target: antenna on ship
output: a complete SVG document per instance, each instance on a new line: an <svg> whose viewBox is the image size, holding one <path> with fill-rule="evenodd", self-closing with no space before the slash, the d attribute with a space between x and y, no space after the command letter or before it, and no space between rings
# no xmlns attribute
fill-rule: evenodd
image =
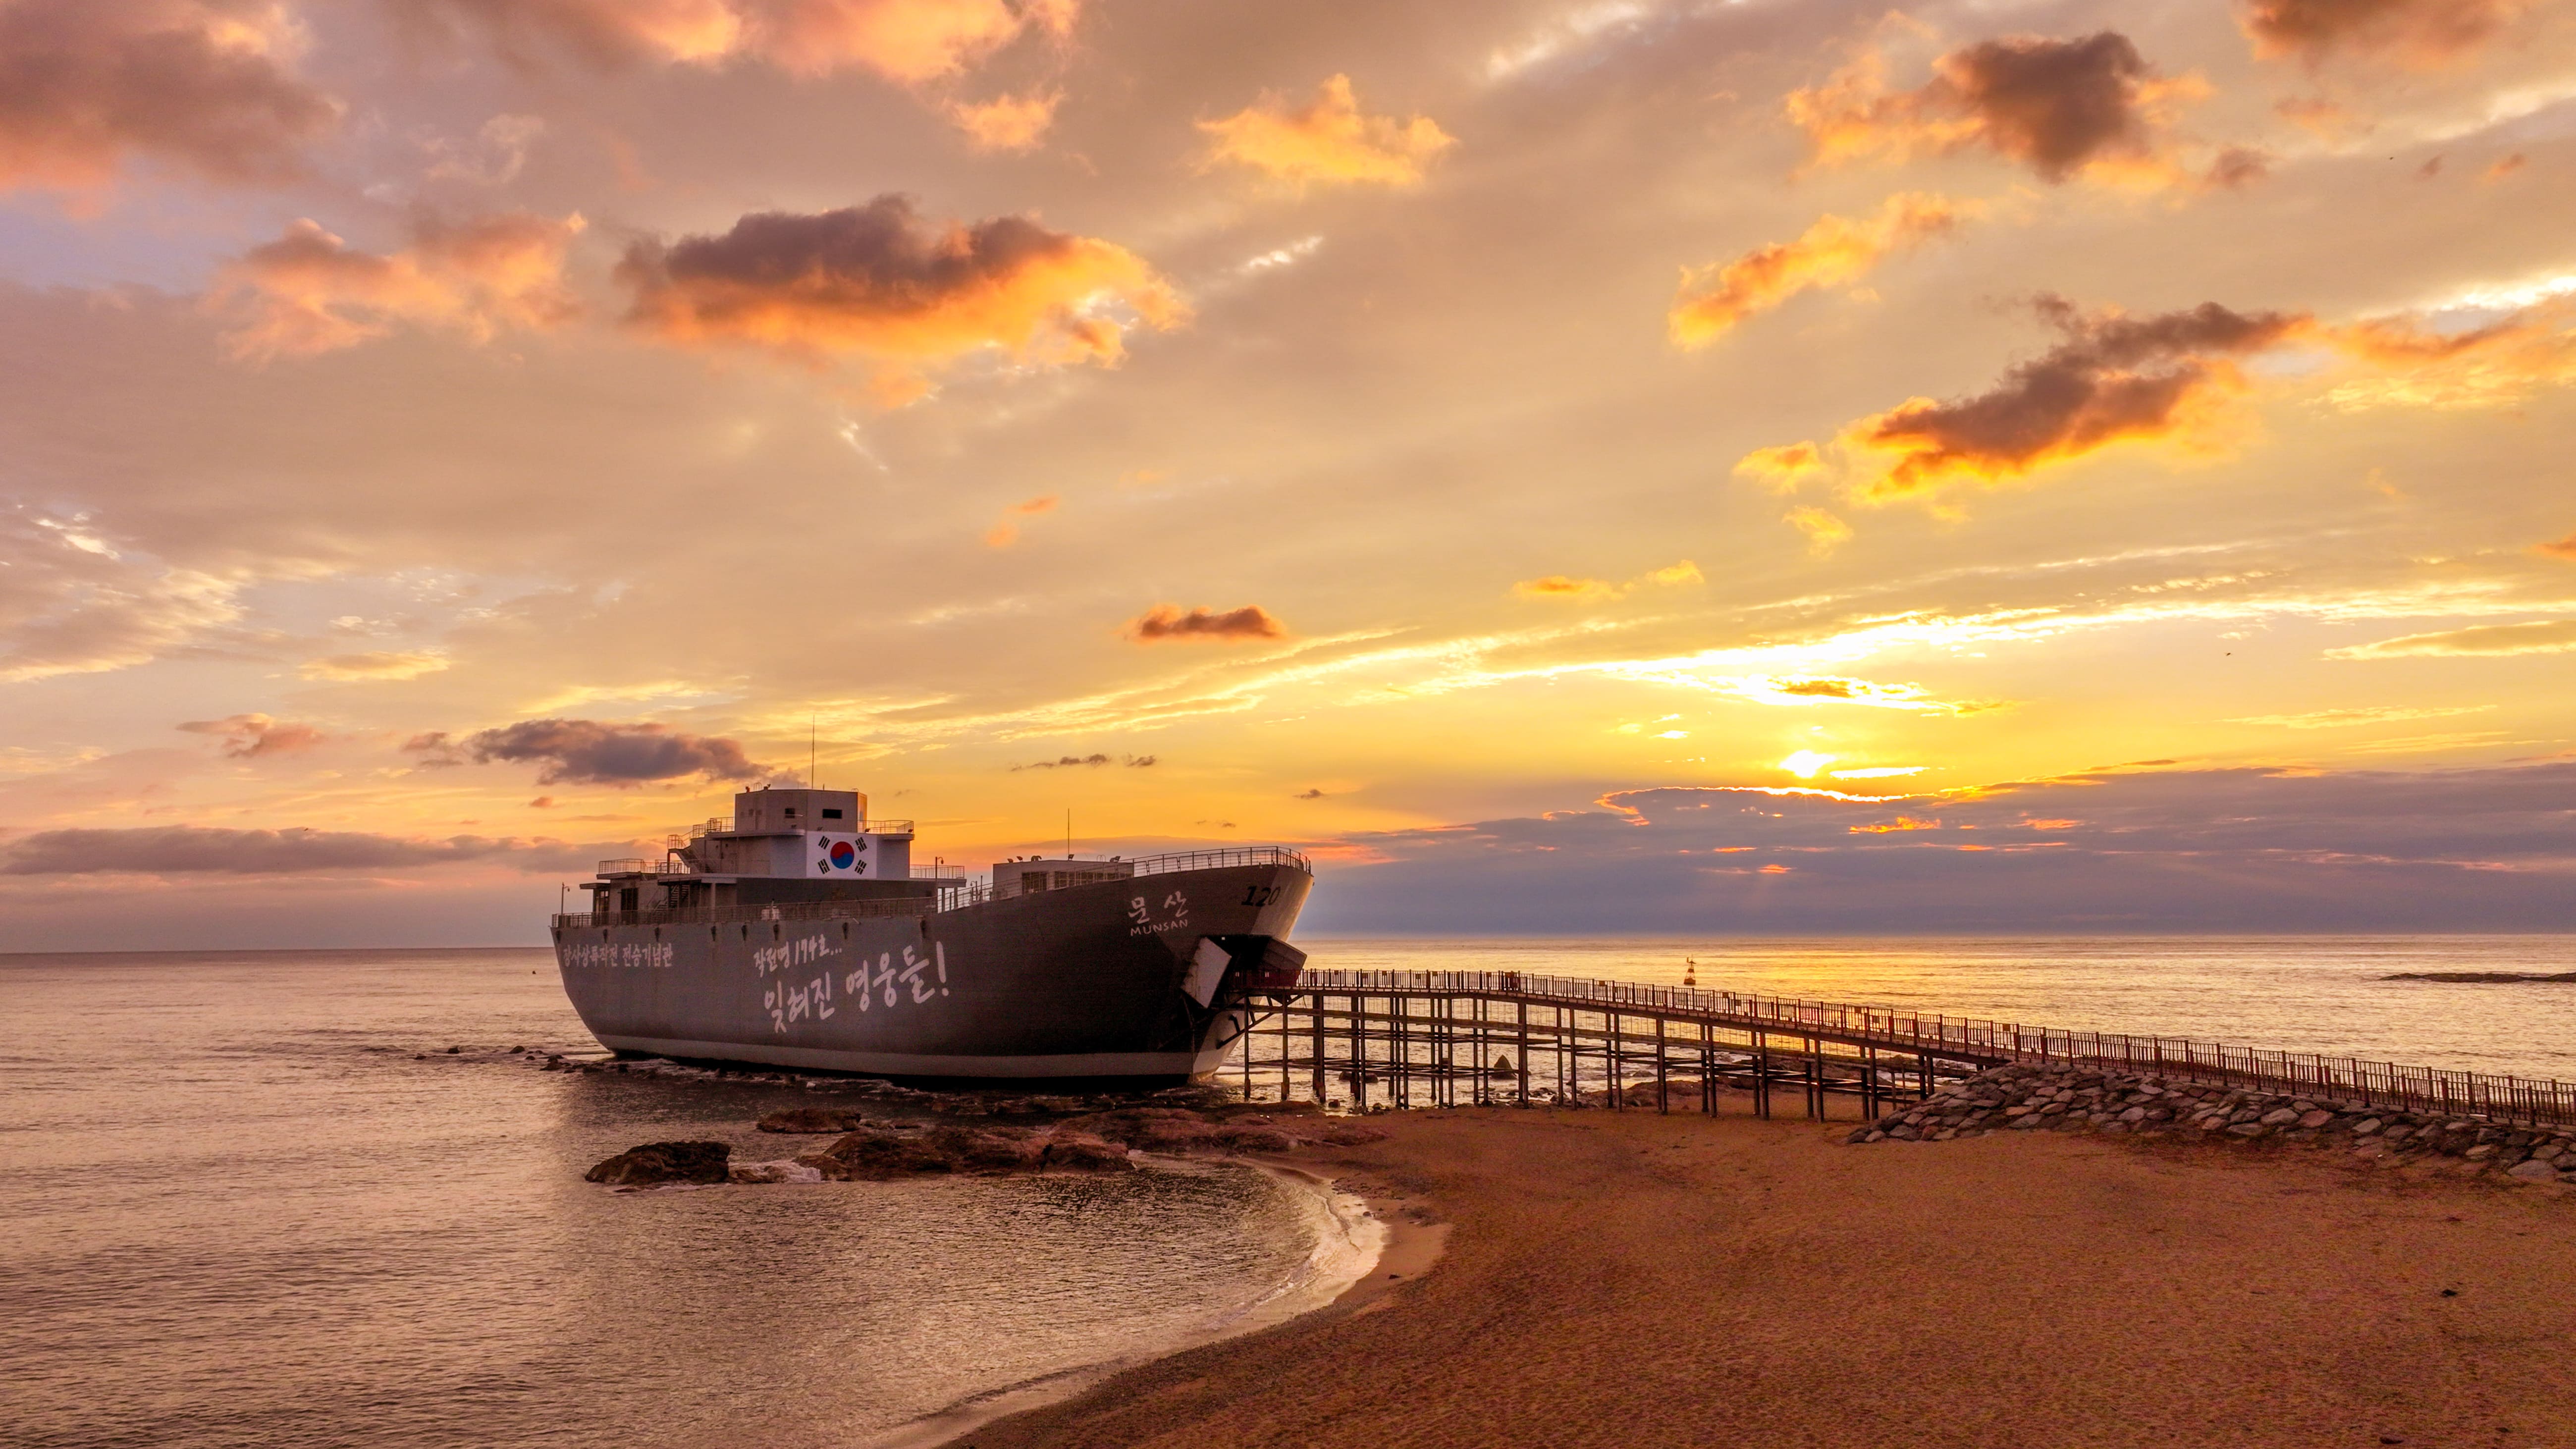
<svg viewBox="0 0 2576 1449"><path fill-rule="evenodd" d="M1073 843L1072 810L1068 807L1066 813L1066 830L1067 858L1071 859L1073 855Z"/></svg>
<svg viewBox="0 0 2576 1449"><path fill-rule="evenodd" d="M809 716L809 789L819 789L818 776L819 747L818 743L819 721L818 716Z"/></svg>

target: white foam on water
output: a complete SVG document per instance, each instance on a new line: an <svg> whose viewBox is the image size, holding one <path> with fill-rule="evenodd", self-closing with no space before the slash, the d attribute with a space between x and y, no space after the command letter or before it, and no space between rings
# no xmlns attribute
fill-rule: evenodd
<svg viewBox="0 0 2576 1449"><path fill-rule="evenodd" d="M1327 1305L1373 1271L1384 1252L1390 1234L1387 1226L1360 1196L1337 1188L1331 1181L1295 1170L1255 1163L1256 1167L1292 1189L1305 1207L1316 1245L1288 1279L1247 1306L1220 1319L1219 1338L1256 1331Z"/></svg>
<svg viewBox="0 0 2576 1449"><path fill-rule="evenodd" d="M1225 1310L1182 1336L1094 1364L1074 1368L979 1393L866 1442L863 1449L919 1449L947 1442L996 1419L1066 1399L1123 1370L1177 1352L1268 1328L1329 1305L1376 1268L1389 1238L1387 1226L1360 1196L1338 1189L1330 1180L1296 1169L1232 1159L1223 1165L1259 1172L1287 1190L1299 1208L1301 1224L1312 1237L1313 1247L1286 1277L1243 1305ZM1206 1170L1211 1164L1189 1163L1188 1170Z"/></svg>

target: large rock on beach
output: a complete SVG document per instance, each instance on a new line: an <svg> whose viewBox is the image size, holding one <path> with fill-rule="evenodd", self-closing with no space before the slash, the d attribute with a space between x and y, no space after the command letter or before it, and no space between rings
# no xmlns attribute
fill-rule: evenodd
<svg viewBox="0 0 2576 1449"><path fill-rule="evenodd" d="M956 1170L947 1156L924 1140L924 1135L863 1127L818 1152L797 1157L796 1162L816 1169L827 1179L839 1181L878 1181L926 1173L944 1173Z"/></svg>
<svg viewBox="0 0 2576 1449"><path fill-rule="evenodd" d="M682 1141L643 1144L599 1162L585 1174L586 1181L613 1186L651 1186L675 1183L718 1184L726 1182L731 1148L722 1142Z"/></svg>

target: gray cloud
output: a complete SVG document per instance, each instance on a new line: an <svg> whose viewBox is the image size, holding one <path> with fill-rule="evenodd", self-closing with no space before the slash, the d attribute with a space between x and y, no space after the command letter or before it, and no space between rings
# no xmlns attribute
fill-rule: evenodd
<svg viewBox="0 0 2576 1449"><path fill-rule="evenodd" d="M541 719L480 731L458 742L442 731L413 736L402 749L424 756L423 764L443 766L472 762L542 763L539 785L570 783L626 785L697 776L720 780L755 778L765 769L747 758L736 740L693 735L653 722L624 724L575 719Z"/></svg>
<svg viewBox="0 0 2576 1449"><path fill-rule="evenodd" d="M2337 52L2353 52L2428 67L2452 60L2491 41L2531 6L2528 0L2240 0L2240 22L2261 56L2296 56L2313 64Z"/></svg>
<svg viewBox="0 0 2576 1449"><path fill-rule="evenodd" d="M1286 630L1280 620L1258 605L1247 605L1223 612L1198 606L1184 611L1173 605L1160 603L1130 623L1127 636L1140 643L1177 640L1210 640L1227 641L1284 637Z"/></svg>
<svg viewBox="0 0 2576 1449"><path fill-rule="evenodd" d="M1986 40L1943 55L1934 63L1934 78L1915 90L1887 91L1880 57L1870 54L1818 87L1796 91L1785 102L1791 118L1808 131L1822 160L1877 152L1941 154L1981 145L2057 184L2094 168L2127 180L2167 184L2180 181L2170 142L2169 103L2190 90L2161 77L2126 36L2104 31L2070 40L2024 35Z"/></svg>
<svg viewBox="0 0 2576 1449"><path fill-rule="evenodd" d="M0 8L0 190L14 183L74 187L98 185L112 178L129 153L169 161L220 180L279 180L302 170L298 147L336 121L339 105L292 73L295 30L282 7L259 0L20 0Z"/></svg>
<svg viewBox="0 0 2576 1449"><path fill-rule="evenodd" d="M765 212L741 216L726 233L634 242L614 272L634 296L627 322L640 333L675 345L749 347L809 365L855 351L894 361L936 362L992 347L1007 349L1024 362L1118 361L1124 325L1097 309L1097 298L1112 294L1152 326L1175 326L1187 311L1153 270L1132 253L1106 242L1051 230L1024 216L1003 216L966 224L940 224L921 216L910 197L888 193L862 205L813 214ZM914 380L886 394L900 401L927 384Z"/></svg>
<svg viewBox="0 0 2576 1449"><path fill-rule="evenodd" d="M1094 768L1119 763L1131 768L1148 768L1157 764L1157 757L1150 755L1139 756L1127 755L1115 761L1106 753L1096 753L1086 756L1064 756L1052 761L1040 761L1011 767L1012 773L1027 770L1049 770L1065 768Z"/></svg>
<svg viewBox="0 0 2576 1449"><path fill-rule="evenodd" d="M2164 435L2180 429L2197 399L2228 382L2227 360L2270 348L2302 331L2309 319L2282 312L2240 313L2214 303L2160 314L2084 313L2062 297L2042 296L2035 303L2040 316L2064 335L2049 352L2013 367L1999 384L1973 397L1942 402L1917 399L1854 425L1851 433L1863 444L1898 456L1890 472L1873 490L1891 496L1920 490L1957 477L2011 476L2056 459L2080 455L2121 440Z"/></svg>
<svg viewBox="0 0 2576 1449"><path fill-rule="evenodd" d="M1837 933L2435 930L2576 929L2576 762L2433 774L2232 769L2094 773L1955 796L1838 797L1833 792L1678 786L1617 792L1589 811L1347 838L1382 862L1335 872L1318 894L1311 927L1320 931Z"/></svg>
<svg viewBox="0 0 2576 1449"><path fill-rule="evenodd" d="M252 830L175 825L157 827L53 830L33 833L10 843L0 855L0 875L35 876L109 873L262 875L408 868L495 859L529 870L570 869L589 864L596 851L558 841L458 836L440 840L418 840L371 833L298 829Z"/></svg>

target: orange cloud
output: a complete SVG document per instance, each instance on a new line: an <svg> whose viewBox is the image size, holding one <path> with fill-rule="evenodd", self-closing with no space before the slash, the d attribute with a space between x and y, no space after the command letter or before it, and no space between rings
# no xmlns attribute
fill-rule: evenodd
<svg viewBox="0 0 2576 1449"><path fill-rule="evenodd" d="M1881 499L1926 491L1956 481L1996 482L2123 441L2189 436L2209 423L2220 402L2245 384L2232 359L2263 350L2304 331L2308 320L2292 313L2237 313L2217 305L2136 318L2113 310L2086 315L2061 298L2043 297L2039 311L2064 337L2044 355L2011 369L2000 384L1974 397L1944 402L1918 398L1850 425L1842 436L1847 446L1883 459L1883 471L1864 493Z"/></svg>
<svg viewBox="0 0 2576 1449"><path fill-rule="evenodd" d="M485 31L507 55L525 61L531 40L548 41L595 65L719 61L735 53L746 41L746 25L735 0L399 0L402 9L414 18Z"/></svg>
<svg viewBox="0 0 2576 1449"><path fill-rule="evenodd" d="M2525 308L2480 327L2454 332L2429 331L2413 316L2373 319L2320 330L2321 339L2340 353L2375 370L2378 375L2354 378L2331 389L2327 401L2348 410L2391 404L2453 408L2493 407L2514 404L2538 386L2576 381L2576 325L2571 325L2571 305L2561 299Z"/></svg>
<svg viewBox="0 0 2576 1449"><path fill-rule="evenodd" d="M1865 833L1876 834L1941 829L1941 822L1937 819L1922 819L1901 815L1892 822L1847 826L1848 833Z"/></svg>
<svg viewBox="0 0 2576 1449"><path fill-rule="evenodd" d="M1527 598L1574 601L1578 600L1615 598L1621 592L1617 585L1604 580L1556 575L1517 582L1512 588L1515 593Z"/></svg>
<svg viewBox="0 0 2576 1449"><path fill-rule="evenodd" d="M2481 180L2490 183L2502 180L2517 173L2526 167L2528 158L2522 153L2516 152L2499 159L2485 168L2481 174Z"/></svg>
<svg viewBox="0 0 2576 1449"><path fill-rule="evenodd" d="M2425 69L2452 62L2478 49L2535 6L2536 0L2241 0L2238 20L2262 58L2295 57L2314 65L2341 51Z"/></svg>
<svg viewBox="0 0 2576 1449"><path fill-rule="evenodd" d="M1741 458L1733 469L1735 474L1781 493L1793 492L1807 480L1823 472L1825 464L1818 446L1809 440L1796 443L1757 449Z"/></svg>
<svg viewBox="0 0 2576 1449"><path fill-rule="evenodd" d="M1810 506L1800 506L1785 514L1783 520L1806 536L1811 552L1822 556L1854 536L1854 531L1847 522L1827 510Z"/></svg>
<svg viewBox="0 0 2576 1449"><path fill-rule="evenodd" d="M1421 183L1426 165L1455 143L1436 123L1420 114L1404 120L1363 115L1348 76L1336 75L1323 82L1313 103L1298 109L1277 93L1265 93L1258 104L1225 118L1197 123L1211 139L1211 159L1245 165L1291 182L1352 182L1407 187Z"/></svg>
<svg viewBox="0 0 2576 1449"><path fill-rule="evenodd" d="M413 246L384 256L357 250L309 219L294 222L280 239L256 248L223 268L207 299L208 308L238 319L224 339L229 356L254 361L337 350L388 334L404 322L463 333L484 342L504 329L550 329L579 315L579 304L561 282L566 251L585 223L577 213L558 220L511 212L451 225L427 218L416 224Z"/></svg>
<svg viewBox="0 0 2576 1449"><path fill-rule="evenodd" d="M2302 344L2333 352L2360 370L2327 388L2325 400L2348 411L2388 404L2475 408L2510 403L2540 385L2576 382L2576 302L2560 299L2534 305L2477 328L2444 332L2413 313L2330 325L2304 313L2240 313L2215 304L2141 318L2112 309L2087 314L2060 298L2043 296L2037 309L2062 335L2061 342L1978 395L1946 401L1918 398L1846 425L1833 444L1847 496L1872 503L1927 493L1955 482L1998 483L2123 442L2164 440L2204 450L2220 444L2233 399L2252 386L2240 364L2249 356ZM1787 490L1827 467L1822 449L1804 442L1750 453L1736 465L1737 474ZM1822 551L1851 536L1847 524L1820 509L1798 509L1787 517Z"/></svg>
<svg viewBox="0 0 2576 1449"><path fill-rule="evenodd" d="M2274 112L2282 118L2300 126L2322 139L2333 141L2371 129L2369 120L2327 97L2287 97L2275 103Z"/></svg>
<svg viewBox="0 0 2576 1449"><path fill-rule="evenodd" d="M916 84L960 70L1012 41L1031 22L1003 0L744 0L741 6L753 51L791 75L818 76L849 68L868 68L897 81Z"/></svg>
<svg viewBox="0 0 2576 1449"><path fill-rule="evenodd" d="M2355 660L2406 657L2489 657L2576 651L2576 619L2482 626L2405 636L2325 651L2326 658Z"/></svg>
<svg viewBox="0 0 2576 1449"><path fill-rule="evenodd" d="M1694 562L1686 559L1622 583L1560 575L1552 575L1515 583L1513 593L1525 598L1562 601L1615 600L1646 586L1675 586L1705 582L1703 575Z"/></svg>
<svg viewBox="0 0 2576 1449"><path fill-rule="evenodd" d="M1913 90L1890 90L1883 57L1867 52L1819 86L1793 92L1785 103L1789 117L1810 135L1816 164L1834 164L1875 156L1897 160L1982 147L2025 166L2053 185L2075 177L2117 184L2159 187L2192 183L2176 152L2171 109L2206 94L2207 86L2194 76L2160 77L2125 36L2107 30L2073 41L2021 35L1981 42L1939 57L1931 81Z"/></svg>
<svg viewBox="0 0 2576 1449"><path fill-rule="evenodd" d="M304 38L290 11L275 0L19 0L0 5L0 191L22 186L77 190L103 186L134 156L163 162L225 182L275 182L302 172L299 146L332 126L341 112L337 102L297 76L293 64Z"/></svg>
<svg viewBox="0 0 2576 1449"><path fill-rule="evenodd" d="M1875 216L1858 221L1832 215L1823 216L1795 241L1765 246L1724 264L1686 270L1667 320L1673 345L1693 349L1707 346L1754 313L1773 307L1800 291L1853 281L1888 254L1949 233L1971 210L1937 195L1905 193L1889 198Z"/></svg>
<svg viewBox="0 0 2576 1449"><path fill-rule="evenodd" d="M228 758L251 758L304 751L323 743L329 736L309 724L280 721L259 712L229 716L219 720L183 722L176 727L182 731L216 736L222 739L222 754Z"/></svg>
<svg viewBox="0 0 2576 1449"><path fill-rule="evenodd" d="M1257 605L1247 605L1228 611L1214 611L1201 607L1184 611L1172 604L1156 605L1127 626L1126 636L1138 643L1177 641L1229 641L1284 638L1287 629L1279 620Z"/></svg>
<svg viewBox="0 0 2576 1449"><path fill-rule="evenodd" d="M953 103L946 114L967 136L973 148L980 151L1028 151L1038 145L1050 127L1062 94L1052 90L1020 96L1004 95L986 103Z"/></svg>
<svg viewBox="0 0 2576 1449"><path fill-rule="evenodd" d="M970 68L1032 30L1063 37L1079 17L1079 0L840 0L405 0L412 12L484 31L509 52L524 57L531 39L548 41L595 65L712 63L753 58L793 75L815 77L851 69L868 69L902 84L917 85Z"/></svg>
<svg viewBox="0 0 2576 1449"><path fill-rule="evenodd" d="M2576 533L2572 533L2567 537L2559 540L2541 543L2534 546L2534 551L2543 555L2576 563Z"/></svg>
<svg viewBox="0 0 2576 1449"><path fill-rule="evenodd" d="M983 541L989 546L998 549L1010 547L1019 537L1018 519L1042 515L1055 509L1060 501L1058 495L1046 495L1015 504L1005 510L1004 517L984 535Z"/></svg>
<svg viewBox="0 0 2576 1449"><path fill-rule="evenodd" d="M406 680L446 670L451 663L443 654L424 652L372 651L368 652L328 656L307 661L299 667L299 674L306 679L342 682L381 680Z"/></svg>
<svg viewBox="0 0 2576 1449"><path fill-rule="evenodd" d="M724 235L636 243L615 270L616 279L634 292L627 323L648 336L678 346L745 348L816 368L855 353L878 361L880 389L897 397L927 385L924 371L980 351L999 350L1026 364L1114 363L1123 356L1123 336L1134 322L1165 329L1186 320L1187 307L1147 262L1113 243L1053 231L1017 215L938 227L920 219L908 198L887 194L863 206L816 214L760 213L743 217Z"/></svg>

